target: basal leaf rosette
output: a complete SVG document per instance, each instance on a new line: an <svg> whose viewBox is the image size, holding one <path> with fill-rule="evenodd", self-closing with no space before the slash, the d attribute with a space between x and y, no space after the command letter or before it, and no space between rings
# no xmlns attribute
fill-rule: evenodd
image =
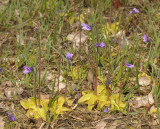
<svg viewBox="0 0 160 129"><path fill-rule="evenodd" d="M66 107L63 106L66 101L66 105L70 106L72 105L72 101L70 100L66 97L66 99L62 96L60 96L54 103L52 107L48 108L49 99L44 99L40 101L40 105L38 99L36 100L37 104L37 105L36 107L35 98L33 97L28 98L28 100L21 100L20 102L21 106L25 109L29 109L28 110L26 114L27 117L30 118L38 119L41 118L45 121L46 121L46 119L48 111L50 111L51 115L49 116L53 116L53 115L53 114L57 114L55 115L54 116L58 117L58 115L63 113L65 111L70 111L70 108Z"/></svg>
<svg viewBox="0 0 160 129"><path fill-rule="evenodd" d="M82 103L83 102L88 105L88 110L91 111L96 104L99 111L100 110L101 110L102 107L110 104L108 100L107 102L107 91L104 85L99 85L97 88L97 95L95 95L94 91L85 91L81 94L84 95L79 99L78 103Z"/></svg>
<svg viewBox="0 0 160 129"><path fill-rule="evenodd" d="M112 34L113 35L117 33L119 29L119 22L115 22L117 23L113 23L112 22L111 27L109 23L106 23L103 28L104 34L108 34L106 35Z"/></svg>
<svg viewBox="0 0 160 129"><path fill-rule="evenodd" d="M73 14L70 14L69 19L67 20L71 26L74 22L74 21L79 20L79 16L77 17L75 13L71 13ZM83 23L84 23L84 15L82 14L80 14L80 22Z"/></svg>
<svg viewBox="0 0 160 129"><path fill-rule="evenodd" d="M79 72L79 68L77 67L73 67L71 71L69 72L69 76L71 76L73 81L78 80L78 78L82 78L81 77L85 76L85 70L81 68L80 70L80 74ZM78 77L78 76L79 76L80 77Z"/></svg>
<svg viewBox="0 0 160 129"><path fill-rule="evenodd" d="M38 102L39 102L38 98L36 101L37 101L37 106L36 107L35 99L34 97L30 97L30 98L27 99L29 100L21 100L20 102L21 106L25 109L29 109L28 110L26 114L27 117L30 118L38 119L41 118L46 121L46 116L48 109L48 105L49 99L44 99L40 101L40 104ZM38 105L42 105L40 106Z"/></svg>
<svg viewBox="0 0 160 129"><path fill-rule="evenodd" d="M97 88L97 95L95 95L94 91L85 91L81 94L84 95L79 99L78 103L82 103L83 102L88 105L88 109L90 112L93 108L93 107L97 106L97 110L101 110L100 111L106 107L110 107L110 111L123 111L125 109L126 105L127 104L123 102L121 98L119 102L119 94L113 94L108 98L107 94L107 90L105 85L99 85Z"/></svg>

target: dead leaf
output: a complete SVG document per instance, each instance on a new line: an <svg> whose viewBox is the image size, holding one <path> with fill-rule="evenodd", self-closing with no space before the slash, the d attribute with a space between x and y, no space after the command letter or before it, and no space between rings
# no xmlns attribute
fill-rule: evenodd
<svg viewBox="0 0 160 129"><path fill-rule="evenodd" d="M76 32L69 34L67 37L68 40L72 42L73 42L73 47L76 48L74 47L79 47L80 41L80 33L79 32L75 33ZM87 40L88 36L87 36L83 33L81 31L81 42L82 44ZM76 44L76 45L75 46L75 44Z"/></svg>
<svg viewBox="0 0 160 129"><path fill-rule="evenodd" d="M60 90L64 89L66 85L65 84L63 81L65 79L61 76L60 75L59 82L59 90ZM54 90L55 92L58 91L58 80L56 78L55 89ZM48 89L52 90L53 86L51 85L47 87L50 88Z"/></svg>
<svg viewBox="0 0 160 129"><path fill-rule="evenodd" d="M17 94L21 95L23 93L24 89L21 87L16 87L18 88L13 88L16 90ZM14 90L14 92L15 92L15 91Z"/></svg>
<svg viewBox="0 0 160 129"><path fill-rule="evenodd" d="M119 125L117 120L113 122L110 127L107 128L109 129L117 129L118 124Z"/></svg>
<svg viewBox="0 0 160 129"><path fill-rule="evenodd" d="M6 88L4 92L5 96L8 98L12 98L13 97L12 92L13 94L13 88Z"/></svg>
<svg viewBox="0 0 160 129"><path fill-rule="evenodd" d="M2 105L4 105L2 101L0 104L0 109L4 108L4 106Z"/></svg>
<svg viewBox="0 0 160 129"><path fill-rule="evenodd" d="M134 108L138 108L143 107L147 104L151 104L150 105L154 103L154 99L152 94L150 92L147 96L139 97L135 97L131 99L129 103L131 107L132 106Z"/></svg>
<svg viewBox="0 0 160 129"><path fill-rule="evenodd" d="M156 113L157 112L157 108L153 105L150 109L150 114ZM159 110L160 112L160 109ZM155 118L155 117L154 116L154 118ZM156 118L157 118L157 117L156 116Z"/></svg>
<svg viewBox="0 0 160 129"><path fill-rule="evenodd" d="M14 87L9 87L5 89L4 92L4 93L7 98L11 98L18 94L19 95L23 93L23 88L22 87L12 88Z"/></svg>
<svg viewBox="0 0 160 129"><path fill-rule="evenodd" d="M143 87L145 86L140 86L140 89L141 93L145 94L149 93L147 92L150 91L151 87L150 89L150 86L147 86Z"/></svg>
<svg viewBox="0 0 160 129"><path fill-rule="evenodd" d="M30 41L35 42L37 39L33 37L30 37L29 39Z"/></svg>
<svg viewBox="0 0 160 129"><path fill-rule="evenodd" d="M79 27L80 23L78 20L77 22L73 23L71 27L73 29L75 29Z"/></svg>
<svg viewBox="0 0 160 129"><path fill-rule="evenodd" d="M19 87L22 85L21 80L17 80L19 81L16 81L16 86Z"/></svg>
<svg viewBox="0 0 160 129"><path fill-rule="evenodd" d="M4 126L5 122L4 122L2 117L0 115L0 129L4 129Z"/></svg>
<svg viewBox="0 0 160 129"><path fill-rule="evenodd" d="M17 17L19 18L20 16L19 10L16 9L15 12Z"/></svg>
<svg viewBox="0 0 160 129"><path fill-rule="evenodd" d="M41 74L41 78L42 80L44 76L45 78L45 80L46 82L53 81L55 77L53 73L49 71L45 72L47 71L42 71Z"/></svg>
<svg viewBox="0 0 160 129"><path fill-rule="evenodd" d="M150 122L149 120L150 125L155 125L153 126L158 125L159 121L158 123L158 119L157 108L153 105L150 109L149 114L150 112L150 115L155 119ZM160 107L159 110L160 112Z"/></svg>
<svg viewBox="0 0 160 129"><path fill-rule="evenodd" d="M85 46L85 52L88 54L88 45L86 44L84 45L84 43L88 38L89 37L85 35L85 34L81 32L81 40L80 39L80 34L78 31L77 33L73 32L74 33L69 34L67 37L68 40L72 42L73 42L73 48L75 49L79 47L81 41L81 45L82 46L84 47Z"/></svg>
<svg viewBox="0 0 160 129"><path fill-rule="evenodd" d="M105 121L101 121L94 127L97 129L105 129L106 126L106 122Z"/></svg>
<svg viewBox="0 0 160 129"><path fill-rule="evenodd" d="M21 44L19 45L24 45L25 41L24 40L23 35L16 34L18 35L16 35L17 39L17 42Z"/></svg>
<svg viewBox="0 0 160 129"><path fill-rule="evenodd" d="M14 84L10 81L6 81L2 83L2 87L12 87L13 85Z"/></svg>
<svg viewBox="0 0 160 129"><path fill-rule="evenodd" d="M41 93L41 97L42 101L44 99L49 99L50 97L50 95L48 94Z"/></svg>
<svg viewBox="0 0 160 129"><path fill-rule="evenodd" d="M123 30L120 31L116 34L117 42L120 46L120 47L124 47L125 45L129 45L129 42L127 38L126 37L125 31L121 31Z"/></svg>
<svg viewBox="0 0 160 129"><path fill-rule="evenodd" d="M145 74L143 77L142 75L139 79L139 85L144 86L148 86L151 82L151 81Z"/></svg>

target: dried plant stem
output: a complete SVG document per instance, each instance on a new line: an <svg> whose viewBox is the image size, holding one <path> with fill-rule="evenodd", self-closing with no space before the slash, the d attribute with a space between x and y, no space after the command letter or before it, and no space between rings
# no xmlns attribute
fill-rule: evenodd
<svg viewBox="0 0 160 129"><path fill-rule="evenodd" d="M41 80L41 47L40 38L40 34L39 36L39 87L38 85L39 93L39 105L40 103L41 98L40 94Z"/></svg>
<svg viewBox="0 0 160 129"><path fill-rule="evenodd" d="M123 80L122 82L123 78L123 60L122 62L122 67L121 74L120 85L119 98L118 104L120 101L122 92L123 84Z"/></svg>
<svg viewBox="0 0 160 129"><path fill-rule="evenodd" d="M110 72L111 66L110 61L111 63L110 56L110 51L111 53L110 49L111 51L110 46L109 44L109 49L108 53L109 63L108 75L107 80L108 81L110 77ZM106 86L107 90L107 98L108 100L110 95L109 90L109 85ZM106 65L107 63L107 53L106 55ZM106 49L106 51L107 51L107 50Z"/></svg>
<svg viewBox="0 0 160 129"><path fill-rule="evenodd" d="M94 63L92 59L92 55L90 54L92 54L92 50L93 46L92 46L89 51L89 53L87 57L87 60L89 60L91 64L91 68L93 76L92 80L93 78L93 84L92 88L89 88L93 90L95 85L94 80ZM89 57L90 57L90 58L89 59Z"/></svg>
<svg viewBox="0 0 160 129"><path fill-rule="evenodd" d="M93 84L92 91L94 87L95 90L95 85L94 72L94 66L92 66L93 79Z"/></svg>
<svg viewBox="0 0 160 129"><path fill-rule="evenodd" d="M59 93L59 84L60 72L60 68L61 64L60 66L61 62L61 57L62 49L61 47L60 58L58 71L58 95ZM57 100L57 105L58 103L58 98Z"/></svg>
<svg viewBox="0 0 160 129"><path fill-rule="evenodd" d="M95 81L96 81L94 89L95 95L97 95L97 87L98 83L97 82L98 70L98 46L97 48L97 54L96 52L97 56L96 54L97 59L96 66L96 77Z"/></svg>
<svg viewBox="0 0 160 129"><path fill-rule="evenodd" d="M65 99L67 96L67 92L68 84L67 86L68 82L68 75L66 76L66 80L65 93Z"/></svg>
<svg viewBox="0 0 160 129"><path fill-rule="evenodd" d="M80 25L79 23L80 29L80 38L79 51L78 64L78 72L79 70L78 75L78 79L80 79L80 58L81 52L80 54L81 50L81 27L80 14L81 4L80 2L79 13L79 21ZM82 84L80 87L80 93L82 97Z"/></svg>
<svg viewBox="0 0 160 129"><path fill-rule="evenodd" d="M37 68L35 68L35 78L34 91L34 95L36 107L37 107L37 100L35 99L37 99L36 95L37 95L36 91L37 93L36 89L37 81Z"/></svg>
<svg viewBox="0 0 160 129"><path fill-rule="evenodd" d="M67 97L67 93L68 85L68 73L70 69L70 65L71 65L69 62L68 60L69 65L69 69L67 65L67 71L66 80L65 93L65 99Z"/></svg>
<svg viewBox="0 0 160 129"><path fill-rule="evenodd" d="M138 89L138 93L140 97L140 91L139 80L138 76L139 72L138 70L139 58L136 64L136 81Z"/></svg>
<svg viewBox="0 0 160 129"><path fill-rule="evenodd" d="M112 17L112 1L110 4L110 29L111 27L112 18L111 20Z"/></svg>

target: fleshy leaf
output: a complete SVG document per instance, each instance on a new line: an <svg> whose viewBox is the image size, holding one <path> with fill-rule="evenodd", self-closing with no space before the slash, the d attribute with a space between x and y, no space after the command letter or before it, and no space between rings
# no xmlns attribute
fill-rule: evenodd
<svg viewBox="0 0 160 129"><path fill-rule="evenodd" d="M123 103L121 98L119 103L119 94L114 94L112 95L111 96L111 108L110 109L114 111L118 110L116 111L124 110L124 109L126 105L124 102Z"/></svg>
<svg viewBox="0 0 160 129"><path fill-rule="evenodd" d="M63 106L65 102L65 98L62 96L58 98L58 104L57 101L55 101L52 108L51 109L51 114L53 114L55 112L57 116L60 114L61 114L65 111L70 111L71 109ZM68 100L69 104L71 104L71 99L70 101L67 97L66 100L67 102Z"/></svg>
<svg viewBox="0 0 160 129"><path fill-rule="evenodd" d="M112 23L110 28L110 24L108 23L106 23L105 27L104 25L104 30L105 34L108 34L106 35L110 34L114 34L118 32L119 28L119 22L115 22L117 23Z"/></svg>
<svg viewBox="0 0 160 129"><path fill-rule="evenodd" d="M68 21L71 26L73 24L75 20L79 20L79 16L76 16L76 13L74 13L69 17ZM83 14L80 14L80 22L83 23L84 23L84 18Z"/></svg>
<svg viewBox="0 0 160 129"><path fill-rule="evenodd" d="M97 96L95 95L94 95L88 100L87 104L90 105L94 105L97 100Z"/></svg>
<svg viewBox="0 0 160 129"><path fill-rule="evenodd" d="M68 111L72 110L71 109L66 107L63 107L62 110L63 112Z"/></svg>
<svg viewBox="0 0 160 129"><path fill-rule="evenodd" d="M79 72L79 68L77 67L73 67L71 72L69 72L69 76L73 77L72 78L72 80L78 80L78 78L81 78L84 74L85 73L84 69L81 68L80 70L80 74ZM79 76L81 77L78 77Z"/></svg>
<svg viewBox="0 0 160 129"><path fill-rule="evenodd" d="M102 94L100 95L98 95L98 100L101 101L106 101L108 97L106 95Z"/></svg>
<svg viewBox="0 0 160 129"><path fill-rule="evenodd" d="M88 105L88 110L91 111L95 105L94 104L92 105Z"/></svg>
<svg viewBox="0 0 160 129"><path fill-rule="evenodd" d="M46 120L46 117L47 109L42 107L40 109L37 105L37 108L31 109L28 110L26 114L27 117L36 119L43 118L41 119Z"/></svg>
<svg viewBox="0 0 160 129"><path fill-rule="evenodd" d="M106 82L106 78L105 80L102 76L98 76L98 79L104 84Z"/></svg>
<svg viewBox="0 0 160 129"><path fill-rule="evenodd" d="M21 106L25 109L26 109L30 108L28 106L28 101L26 100L21 100L20 102Z"/></svg>
<svg viewBox="0 0 160 129"><path fill-rule="evenodd" d="M145 76L149 79L152 78L145 73L142 73L137 76L139 77Z"/></svg>
<svg viewBox="0 0 160 129"><path fill-rule="evenodd" d="M101 92L107 88L103 85L99 85L97 88L97 94L103 93Z"/></svg>
<svg viewBox="0 0 160 129"><path fill-rule="evenodd" d="M83 96L79 99L78 103L84 102L88 100L92 97L93 97L93 93L89 93L91 94L87 94Z"/></svg>
<svg viewBox="0 0 160 129"><path fill-rule="evenodd" d="M67 97L66 100L68 106L72 106L73 102L73 101L68 99Z"/></svg>
<svg viewBox="0 0 160 129"><path fill-rule="evenodd" d="M59 99L58 97L58 105L57 103L58 107L61 107L64 103L65 101L64 97L60 97Z"/></svg>
<svg viewBox="0 0 160 129"><path fill-rule="evenodd" d="M110 101L99 101L97 107L98 110L100 110L105 106L109 106L110 105Z"/></svg>
<svg viewBox="0 0 160 129"><path fill-rule="evenodd" d="M82 93L83 97L84 95L93 93L93 91L88 91L90 90L86 91L83 91Z"/></svg>
<svg viewBox="0 0 160 129"><path fill-rule="evenodd" d="M32 97L30 97L27 102L27 100L21 100L20 102L22 106L26 109L33 108L33 109L36 108L35 99Z"/></svg>

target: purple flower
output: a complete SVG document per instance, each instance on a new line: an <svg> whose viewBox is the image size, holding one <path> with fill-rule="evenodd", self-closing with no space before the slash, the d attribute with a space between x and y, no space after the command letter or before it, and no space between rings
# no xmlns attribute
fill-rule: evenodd
<svg viewBox="0 0 160 129"><path fill-rule="evenodd" d="M135 13L139 13L139 9L138 11L135 7L133 10L129 12L129 15Z"/></svg>
<svg viewBox="0 0 160 129"><path fill-rule="evenodd" d="M3 70L4 69L0 68L0 74L2 71L4 75L4 73Z"/></svg>
<svg viewBox="0 0 160 129"><path fill-rule="evenodd" d="M25 66L23 67L24 69L23 73L26 74L32 71L32 67L27 67Z"/></svg>
<svg viewBox="0 0 160 129"><path fill-rule="evenodd" d="M89 32L92 28L92 25L88 25L84 23L81 23L82 29L84 30L88 30Z"/></svg>
<svg viewBox="0 0 160 129"><path fill-rule="evenodd" d="M144 42L149 42L150 41L145 34L143 37L142 35L143 41Z"/></svg>
<svg viewBox="0 0 160 129"><path fill-rule="evenodd" d="M71 61L73 54L70 54L68 51L65 55L71 65Z"/></svg>
<svg viewBox="0 0 160 129"><path fill-rule="evenodd" d="M68 60L72 60L71 59L73 55L74 54L70 54L68 51L65 55Z"/></svg>
<svg viewBox="0 0 160 129"><path fill-rule="evenodd" d="M77 90L78 89L74 88L71 90L76 92Z"/></svg>
<svg viewBox="0 0 160 129"><path fill-rule="evenodd" d="M101 47L101 48L105 47L105 45L102 41L102 43L96 43L95 46L97 47Z"/></svg>
<svg viewBox="0 0 160 129"><path fill-rule="evenodd" d="M128 62L124 64L127 66L125 67L131 68L135 67L133 66L135 65L129 64Z"/></svg>
<svg viewBox="0 0 160 129"><path fill-rule="evenodd" d="M9 113L7 113L9 117L11 120L11 121L15 121L16 120L14 116Z"/></svg>
<svg viewBox="0 0 160 129"><path fill-rule="evenodd" d="M111 82L111 80L109 79L106 84L107 87Z"/></svg>
<svg viewBox="0 0 160 129"><path fill-rule="evenodd" d="M56 14L65 12L63 10L59 10L54 13Z"/></svg>
<svg viewBox="0 0 160 129"><path fill-rule="evenodd" d="M108 113L110 106L106 108L105 107L104 113Z"/></svg>
<svg viewBox="0 0 160 129"><path fill-rule="evenodd" d="M87 62L87 58L85 57L84 61Z"/></svg>

